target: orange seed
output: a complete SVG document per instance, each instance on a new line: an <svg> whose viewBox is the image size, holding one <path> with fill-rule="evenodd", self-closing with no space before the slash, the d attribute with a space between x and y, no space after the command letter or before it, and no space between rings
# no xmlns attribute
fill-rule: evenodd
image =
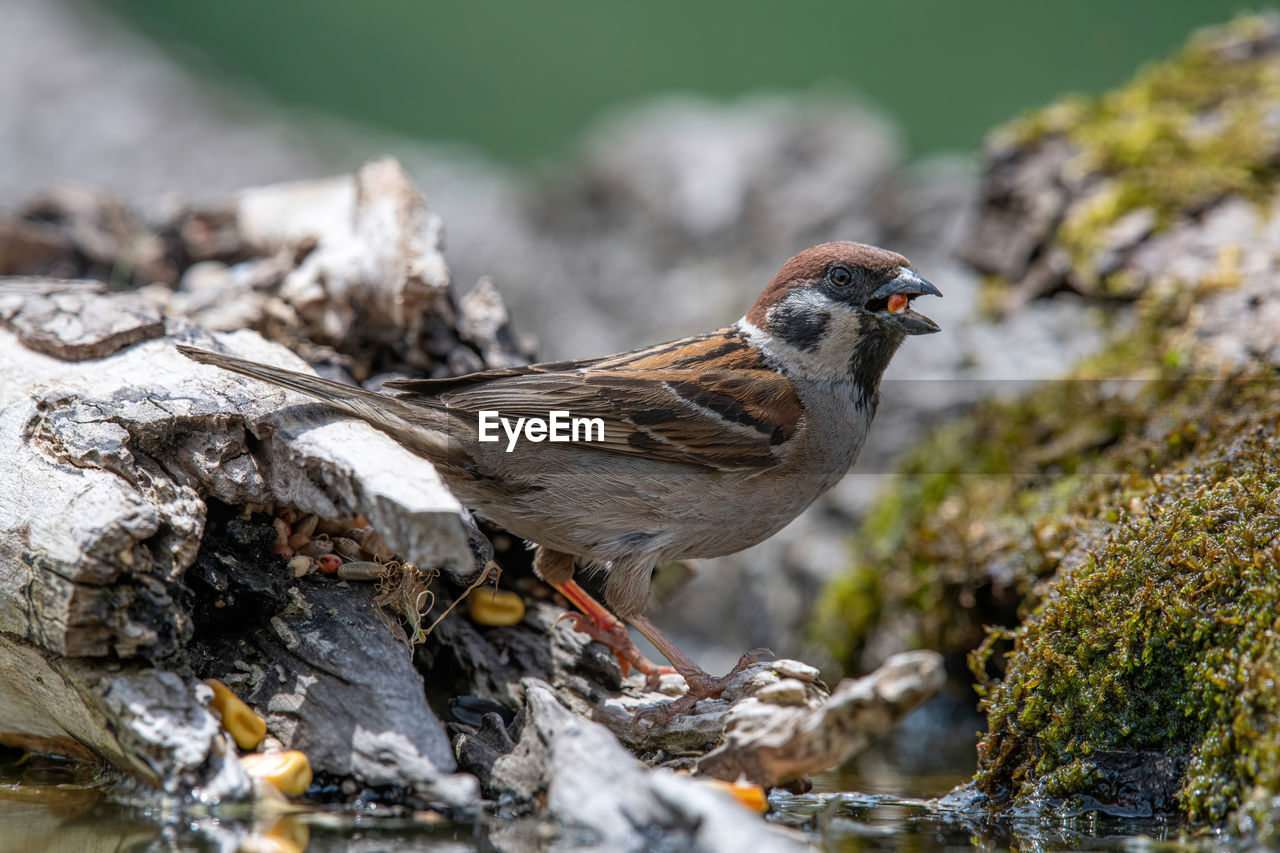
<svg viewBox="0 0 1280 853"><path fill-rule="evenodd" d="M216 679L206 679L205 683L215 692L209 707L219 714L223 728L231 734L238 745L243 749L254 749L261 743L266 734L266 723L222 682Z"/></svg>

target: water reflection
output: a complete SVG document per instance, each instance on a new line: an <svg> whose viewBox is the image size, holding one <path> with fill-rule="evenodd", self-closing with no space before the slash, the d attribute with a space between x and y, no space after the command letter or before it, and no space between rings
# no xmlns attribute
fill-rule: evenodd
<svg viewBox="0 0 1280 853"><path fill-rule="evenodd" d="M514 820L484 815L474 824L445 824L438 815L378 805L299 810L293 812L240 806L203 809L136 808L117 802L103 794L109 780L74 764L16 754L0 757L0 853L131 851L152 850L294 853L427 850L442 853L482 850L544 849L554 841L573 846L564 830L532 818ZM816 777L812 792L800 796L774 791L770 819L805 833L819 849L830 851L1088 850L1195 849L1178 843L1179 827L1161 820L1119 820L1083 814L1052 818L990 817L976 795L956 789L973 775L975 719L937 699L906 720L890 740L881 742L844 768Z"/></svg>
<svg viewBox="0 0 1280 853"><path fill-rule="evenodd" d="M116 807L106 804L100 785L102 781L93 770L57 760L13 752L0 757L0 799L0 853L32 853L38 851L89 853L132 849L157 835L154 823L120 812Z"/></svg>
<svg viewBox="0 0 1280 853"><path fill-rule="evenodd" d="M1100 851L1152 849L1156 844L1163 850L1195 850L1198 846L1179 843L1179 827L1162 820L1126 820L1101 818L1093 814L1048 819L992 818L967 796L929 800L849 793L793 795L776 793L770 798L780 822L811 833L825 851L895 851L1004 850L1037 851L1057 850Z"/></svg>

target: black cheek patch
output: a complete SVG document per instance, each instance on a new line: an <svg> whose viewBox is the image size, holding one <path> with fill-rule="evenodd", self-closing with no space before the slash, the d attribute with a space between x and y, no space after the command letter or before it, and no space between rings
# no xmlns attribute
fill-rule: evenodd
<svg viewBox="0 0 1280 853"><path fill-rule="evenodd" d="M825 312L783 304L775 309L770 320L770 329L779 338L798 349L808 352L816 349L822 341L830 321L830 315Z"/></svg>

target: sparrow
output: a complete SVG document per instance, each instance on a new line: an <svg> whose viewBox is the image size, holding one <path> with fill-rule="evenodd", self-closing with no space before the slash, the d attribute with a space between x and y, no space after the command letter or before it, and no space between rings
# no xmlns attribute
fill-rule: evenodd
<svg viewBox="0 0 1280 853"><path fill-rule="evenodd" d="M898 253L854 242L830 242L810 247L786 261L741 320L715 331L616 355L492 370L453 378L387 382L395 397L216 352L178 347L193 359L307 394L377 427L433 463L451 490L468 507L537 546L534 570L584 612L576 626L613 647L622 662L635 665L653 682L662 670L638 655L620 618L650 640L689 685L683 697L641 713L655 723L671 720L704 698L718 697L730 679L765 651L747 652L729 674L717 679L702 670L644 614L654 566L677 559L714 557L740 551L773 535L840 480L857 459L878 406L881 376L906 336L938 332L940 326L911 308L915 297L942 294ZM480 441L480 412L499 412L503 418L545 418L556 409L603 423L588 442ZM575 569L604 573L604 608L573 581Z"/></svg>

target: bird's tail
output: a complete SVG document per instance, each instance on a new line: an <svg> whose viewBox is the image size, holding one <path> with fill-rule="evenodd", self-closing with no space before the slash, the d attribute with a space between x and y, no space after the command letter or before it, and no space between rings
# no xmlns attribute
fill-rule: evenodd
<svg viewBox="0 0 1280 853"><path fill-rule="evenodd" d="M393 397L300 372L184 345L177 345L178 352L197 362L212 365L256 379L303 393L366 422L391 436L410 449L435 461L440 461L458 451L458 445L448 436L446 424L430 410L407 404Z"/></svg>

